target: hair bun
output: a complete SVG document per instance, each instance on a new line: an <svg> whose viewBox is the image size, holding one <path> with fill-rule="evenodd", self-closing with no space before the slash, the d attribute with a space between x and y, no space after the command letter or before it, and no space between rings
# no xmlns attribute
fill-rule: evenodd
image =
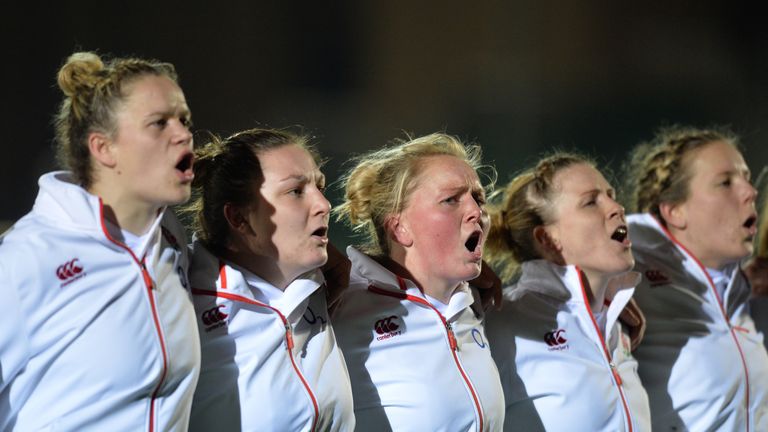
<svg viewBox="0 0 768 432"><path fill-rule="evenodd" d="M105 68L104 64L99 56L91 52L78 52L71 55L59 71L57 79L59 87L66 96L73 97L77 95L85 88L94 88L101 79L101 73Z"/></svg>

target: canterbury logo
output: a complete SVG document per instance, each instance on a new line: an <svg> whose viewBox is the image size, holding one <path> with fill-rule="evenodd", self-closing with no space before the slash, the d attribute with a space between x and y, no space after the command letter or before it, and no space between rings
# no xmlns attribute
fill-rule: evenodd
<svg viewBox="0 0 768 432"><path fill-rule="evenodd" d="M86 274L83 267L79 262L78 258L75 258L57 267L56 271L56 275L62 282L60 286L61 288L85 276Z"/></svg>
<svg viewBox="0 0 768 432"><path fill-rule="evenodd" d="M376 321L374 328L377 334L384 334L395 331L400 327L392 320L397 320L397 316L394 315L387 318Z"/></svg>
<svg viewBox="0 0 768 432"><path fill-rule="evenodd" d="M81 273L83 269L82 266L80 266L77 258L74 259L59 266L56 271L56 275L60 280L65 281Z"/></svg>
<svg viewBox="0 0 768 432"><path fill-rule="evenodd" d="M565 337L565 329L559 329L554 331L545 333L544 340L550 348L549 349L550 351L563 350L568 348L567 341Z"/></svg>
<svg viewBox="0 0 768 432"><path fill-rule="evenodd" d="M202 322L207 326L214 325L223 321L229 316L220 310L226 306L224 305L219 305L215 307L204 311L201 315Z"/></svg>
<svg viewBox="0 0 768 432"><path fill-rule="evenodd" d="M393 315L375 322L374 327L375 332L379 335L376 339L380 341L388 339L402 334L402 331L396 321L399 319L397 316Z"/></svg>
<svg viewBox="0 0 768 432"><path fill-rule="evenodd" d="M651 286L656 286L668 283L669 282L669 278L659 270L650 269L645 272L645 275L649 282Z"/></svg>

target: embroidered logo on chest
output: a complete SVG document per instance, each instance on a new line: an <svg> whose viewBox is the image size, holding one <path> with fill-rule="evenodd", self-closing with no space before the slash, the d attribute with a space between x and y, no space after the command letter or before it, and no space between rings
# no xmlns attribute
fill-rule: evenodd
<svg viewBox="0 0 768 432"><path fill-rule="evenodd" d="M558 329L551 332L546 332L543 339L548 346L548 351L558 351L567 350L569 347L565 334L566 331L563 329Z"/></svg>
<svg viewBox="0 0 768 432"><path fill-rule="evenodd" d="M397 316L393 315L386 318L380 319L375 322L374 326L374 330L377 335L376 340L380 341L389 339L393 337L398 336L402 334L401 325L399 322L400 318Z"/></svg>
<svg viewBox="0 0 768 432"><path fill-rule="evenodd" d="M78 258L75 258L57 267L56 271L56 275L62 282L59 287L63 287L87 275L83 267L80 263Z"/></svg>
<svg viewBox="0 0 768 432"><path fill-rule="evenodd" d="M215 329L226 325L227 324L226 320L229 315L223 311L226 305L217 305L217 306L207 310L202 313L200 317L205 327L205 331L209 332Z"/></svg>
<svg viewBox="0 0 768 432"><path fill-rule="evenodd" d="M645 272L645 276L649 283L650 287L655 287L661 285L668 284L670 281L668 277L663 273L659 270L655 269L650 269Z"/></svg>

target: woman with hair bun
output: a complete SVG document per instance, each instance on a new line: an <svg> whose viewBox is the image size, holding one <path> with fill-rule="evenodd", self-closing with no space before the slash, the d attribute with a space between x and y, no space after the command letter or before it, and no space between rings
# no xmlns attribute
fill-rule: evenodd
<svg viewBox="0 0 768 432"><path fill-rule="evenodd" d="M198 377L200 357L191 297L186 287L187 255L184 232L167 207L187 201L191 193L193 152L189 109L172 65L151 60L120 58L105 60L90 52L73 53L59 71L58 84L64 95L55 123L59 159L68 170L45 174L39 179L40 190L32 211L18 221L0 241L0 294L4 308L0 338L0 430L186 430L194 388Z"/></svg>
<svg viewBox="0 0 768 432"><path fill-rule="evenodd" d="M638 269L645 276L637 291L637 301L647 317L648 324L645 339L636 352L640 375L649 393L654 430L693 430L768 431L768 358L761 333L757 332L749 308L750 288L740 268L741 262L752 254L757 218L755 203L757 193L750 180L750 171L737 146L737 138L731 131L674 126L659 131L652 141L638 146L633 153L631 192L632 208L640 213L629 216L630 232Z"/></svg>
<svg viewBox="0 0 768 432"><path fill-rule="evenodd" d="M344 293L333 318L339 341L350 371L358 430L373 431L499 431L503 422L503 398L497 371L492 360L482 324L483 313L479 298L467 283L481 273L482 250L488 227L485 211L485 192L476 172L480 162L480 147L464 145L448 134L431 134L363 155L344 179L345 200L338 215L366 237L368 243L361 249L350 247L347 252L352 262L350 286Z"/></svg>
<svg viewBox="0 0 768 432"><path fill-rule="evenodd" d="M190 276L202 347L202 369L192 408L191 431L352 431L355 425L349 376L328 316L329 288L320 269L328 260L328 221L331 206L324 194L325 178L319 167L318 157L308 143L307 137L282 130L252 129L237 133L223 140L215 138L197 151L194 186L196 197L189 208L195 215L195 239Z"/></svg>
<svg viewBox="0 0 768 432"><path fill-rule="evenodd" d="M506 289L500 310L488 313L486 328L492 354L500 373L506 405L504 430L591 431L650 431L648 398L637 374L637 363L631 354L632 336L619 319L630 303L639 275L630 271L634 265L623 209L615 200L615 191L590 161L578 155L559 153L543 159L534 167L515 177L504 189L501 203L490 208L491 227L486 248L489 260L501 269L502 280L519 279ZM633 342L638 342L641 330Z"/></svg>

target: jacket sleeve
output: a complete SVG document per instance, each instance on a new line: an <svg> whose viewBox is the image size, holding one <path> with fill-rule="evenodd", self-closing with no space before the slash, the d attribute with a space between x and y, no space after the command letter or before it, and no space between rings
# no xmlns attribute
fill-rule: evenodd
<svg viewBox="0 0 768 432"><path fill-rule="evenodd" d="M18 293L18 289L9 270L7 261L3 260L3 254L0 254L0 300L3 305L3 311L0 316L0 430L7 430L12 429L17 407L12 406L10 398L11 389L16 377L24 368L28 359L28 336L23 319L24 315Z"/></svg>

